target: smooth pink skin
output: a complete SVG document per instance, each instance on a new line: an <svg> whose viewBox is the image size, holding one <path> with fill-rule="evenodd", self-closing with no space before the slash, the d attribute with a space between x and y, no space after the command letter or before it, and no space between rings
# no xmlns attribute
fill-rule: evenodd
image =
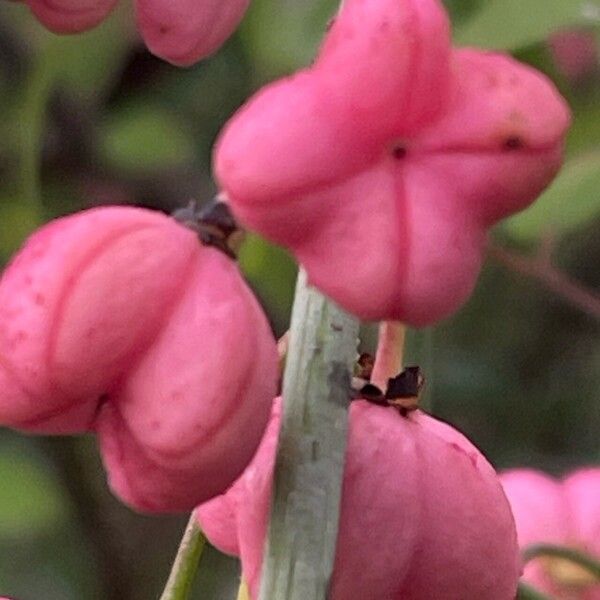
<svg viewBox="0 0 600 600"><path fill-rule="evenodd" d="M119 0L26 0L27 4L35 15L47 28L56 33L77 33L90 29L102 22L115 6Z"/></svg>
<svg viewBox="0 0 600 600"><path fill-rule="evenodd" d="M553 178L561 163L564 137L570 120L568 107L548 78L506 56L470 50L451 50L447 18L438 0L347 0L312 67L264 88L235 115L224 130L215 148L214 171L238 218L249 227L291 250L307 270L311 281L347 309L366 319L398 319L420 327L453 313L469 297L481 266L486 229L498 220L527 206Z"/></svg>
<svg viewBox="0 0 600 600"><path fill-rule="evenodd" d="M269 415L266 399L274 391L277 379L277 359L273 340L263 315L230 259L212 249L216 263L198 264L184 296L150 349L130 372L126 382L115 395L114 401L98 418L98 429L105 462L111 476L111 484L125 501L150 511L161 509L164 500L179 510L190 510L189 498L202 496L207 499L225 490L247 465L263 434ZM181 501L176 500L166 483L181 472ZM138 466L149 462L160 465L159 472ZM165 403L178 409L165 411ZM119 431L130 433L121 438Z"/></svg>
<svg viewBox="0 0 600 600"><path fill-rule="evenodd" d="M87 430L92 422L100 395L110 392L117 378L149 343L164 323L165 315L178 299L184 281L193 267L198 245L194 234L158 213L128 208L105 208L85 212L52 222L33 235L5 271L0 282L0 377L3 392L0 407L0 421L8 426L54 433L74 433Z"/></svg>
<svg viewBox="0 0 600 600"><path fill-rule="evenodd" d="M347 448L340 523L331 592L332 600L359 598L363 600L412 600L481 598L507 600L515 597L519 570L516 534L509 507L493 469L481 454L456 430L420 412L405 419L393 409L385 409L357 400L351 407L349 443ZM257 454L244 473L225 495L214 499L197 509L198 520L209 540L223 551L241 556L243 574L250 587L253 599L257 597L268 516L279 419L279 406L276 402L271 422Z"/></svg>
<svg viewBox="0 0 600 600"><path fill-rule="evenodd" d="M165 216L148 210L118 207L94 209L49 224L31 238L0 279L0 423L30 432L69 434L97 430L112 489L131 506L148 511L187 510L227 488L249 462L264 432L277 382L277 352L266 318L232 261L217 250L201 246L193 232Z"/></svg>
<svg viewBox="0 0 600 600"><path fill-rule="evenodd" d="M516 523L520 548L524 548L532 544L545 543L574 547L600 559L600 468L589 468L576 471L561 481L534 470L520 469L503 472L500 478L510 503ZM561 586L540 560L532 560L524 568L523 579L539 589L560 599L600 600L600 584L574 592Z"/></svg>
<svg viewBox="0 0 600 600"><path fill-rule="evenodd" d="M156 55L176 65L188 66L215 52L235 30L244 15L250 0L136 0L135 4L139 29L150 51Z"/></svg>
<svg viewBox="0 0 600 600"><path fill-rule="evenodd" d="M238 26L251 0L136 0L135 5L139 29L150 51L156 55L178 66L189 66L217 51ZM47 28L56 33L78 33L95 27L106 18L116 5L119 0L24 0L36 16Z"/></svg>

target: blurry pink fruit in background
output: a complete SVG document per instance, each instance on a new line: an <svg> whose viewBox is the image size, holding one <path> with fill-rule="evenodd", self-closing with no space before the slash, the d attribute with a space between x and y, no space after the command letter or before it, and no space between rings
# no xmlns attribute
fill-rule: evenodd
<svg viewBox="0 0 600 600"><path fill-rule="evenodd" d="M312 67L264 88L229 121L215 147L215 174L240 222L291 250L308 271L310 281L348 310L366 319L396 319L421 327L453 313L470 295L480 269L487 229L499 220L528 206L552 179L561 165L564 139L569 122L569 109L548 78L507 56L474 50L451 50L448 19L438 0L346 0Z"/></svg>
<svg viewBox="0 0 600 600"><path fill-rule="evenodd" d="M52 435L97 431L112 490L131 506L148 511L186 510L226 489L249 462L263 434L269 416L278 375L276 345L263 312L243 280L234 262L217 250L200 244L194 232L161 213L133 208L105 206L51 222L31 237L0 279L0 424L27 431Z"/></svg>
<svg viewBox="0 0 600 600"><path fill-rule="evenodd" d="M73 33L83 31L95 27L107 16L116 5L119 0L25 0L26 3L39 20L49 29L57 33Z"/></svg>
<svg viewBox="0 0 600 600"><path fill-rule="evenodd" d="M574 83L578 83L585 78L594 74L600 74L599 69L600 65L599 60L598 45L595 30L581 30L561 31L552 35L549 40L549 45L555 62L562 74Z"/></svg>
<svg viewBox="0 0 600 600"><path fill-rule="evenodd" d="M331 600L392 600L463 600L467 599L507 600L515 597L519 569L515 527L508 504L493 468L473 445L453 428L421 412L403 418L395 409L376 406L364 401L354 401L351 406L349 441L347 448L340 521L334 571L331 584ZM253 461L227 493L199 507L197 513L200 524L211 542L224 552L241 556L243 575L249 585L254 600L258 597L260 573L268 521L277 438L280 420L280 403L277 399L268 430Z"/></svg>
<svg viewBox="0 0 600 600"><path fill-rule="evenodd" d="M590 555L600 561L600 468L589 468L574 472L561 481L534 470L512 470L501 474L501 481L512 508L516 523L520 548L535 544L544 543L570 547ZM600 584L581 568L563 559L546 557L532 560L526 565L523 578L534 586L560 600L600 600Z"/></svg>
<svg viewBox="0 0 600 600"><path fill-rule="evenodd" d="M139 29L150 51L162 58L176 65L185 66L192 64L216 51L233 32L241 20L249 4L249 0L135 0L135 5ZM58 33L76 33L95 27L111 12L119 0L25 0L40 21L51 30Z"/></svg>
<svg viewBox="0 0 600 600"><path fill-rule="evenodd" d="M189 65L215 52L234 31L243 17L250 0L136 0L136 8L139 28L146 43L151 52L177 65Z"/></svg>

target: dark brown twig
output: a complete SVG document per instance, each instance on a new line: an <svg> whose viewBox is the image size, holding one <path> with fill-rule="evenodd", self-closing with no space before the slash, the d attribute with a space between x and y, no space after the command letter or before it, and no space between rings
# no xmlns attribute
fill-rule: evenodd
<svg viewBox="0 0 600 600"><path fill-rule="evenodd" d="M552 264L546 254L538 256L527 256L516 253L491 241L488 247L489 255L500 264L513 271L536 280L557 295L595 319L600 320L600 294L586 288Z"/></svg>

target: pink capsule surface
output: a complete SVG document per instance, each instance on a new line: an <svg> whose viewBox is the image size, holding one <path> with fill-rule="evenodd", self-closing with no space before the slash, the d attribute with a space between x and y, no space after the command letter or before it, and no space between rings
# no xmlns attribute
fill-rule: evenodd
<svg viewBox="0 0 600 600"><path fill-rule="evenodd" d="M450 315L470 296L481 266L487 228L502 218L526 207L548 185L561 165L563 144L570 117L568 107L548 78L507 56L470 49L451 49L448 19L439 0L347 0L327 35L314 66L261 89L226 125L214 150L214 172L239 220L247 226L291 250L308 271L310 281L351 312L365 319L397 319L420 327Z"/></svg>
<svg viewBox="0 0 600 600"><path fill-rule="evenodd" d="M178 66L188 66L216 52L220 47L233 33L244 16L250 0L135 0L138 28L149 50L156 55ZM117 4L118 0L24 0L40 22L54 33L78 33L93 28L102 22Z"/></svg>
<svg viewBox="0 0 600 600"><path fill-rule="evenodd" d="M519 574L519 563L515 528L508 504L493 468L475 447L453 428L421 412L403 418L395 409L376 406L363 400L352 403L342 496L341 514L331 591L332 600L359 598L363 600L412 600L484 598L488 600L514 600ZM272 487L272 479L280 417L280 403L276 400L269 426L256 455L243 474L226 493L199 507L196 513L200 524L210 541L221 550L241 557L243 574L250 587L252 598L257 599Z"/></svg>
<svg viewBox="0 0 600 600"><path fill-rule="evenodd" d="M549 544L569 547L587 554L600 562L600 468L584 468L571 473L560 481L541 472L529 469L516 469L501 473L501 481L511 506L516 522L519 544L523 548L536 544ZM555 558L538 558L526 563L523 578L533 586L559 600L600 600L600 584L584 571L571 563Z"/></svg>
<svg viewBox="0 0 600 600"><path fill-rule="evenodd" d="M243 280L234 262L216 249L201 245L193 231L160 213L136 208L108 207L90 210L52 222L33 235L8 267L0 280L0 424L35 433L68 434L96 431L112 489L130 505L145 511L183 511L225 490L249 462L264 432L276 387L278 368L275 342L262 310Z"/></svg>
<svg viewBox="0 0 600 600"><path fill-rule="evenodd" d="M150 51L171 63L182 66L188 66L215 52L235 30L242 18L249 4L249 0L136 0L135 4L139 29Z"/></svg>
<svg viewBox="0 0 600 600"><path fill-rule="evenodd" d="M116 5L119 0L26 0L28 6L40 21L50 30L57 33L76 33L90 29L102 22Z"/></svg>

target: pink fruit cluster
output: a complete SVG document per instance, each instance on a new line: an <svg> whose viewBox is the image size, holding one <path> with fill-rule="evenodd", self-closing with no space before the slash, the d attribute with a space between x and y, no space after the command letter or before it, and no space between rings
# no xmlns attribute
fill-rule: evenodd
<svg viewBox="0 0 600 600"><path fill-rule="evenodd" d="M493 469L477 449L453 428L419 411L403 418L394 408L383 408L361 400L352 403L337 547L331 585L331 600L355 598L363 600L463 600L467 599L508 600L515 598L519 570L516 534L508 503ZM256 455L243 474L226 493L199 507L196 513L201 526L211 542L224 552L241 557L243 574L255 600L258 596L261 566L268 521L277 439L280 423L281 402L276 399L269 426Z"/></svg>
<svg viewBox="0 0 600 600"><path fill-rule="evenodd" d="M526 207L554 177L560 165L564 138L569 122L569 109L548 78L505 55L450 47L449 22L439 0L346 0L313 66L264 88L233 117L220 137L214 153L215 174L240 222L291 250L307 270L311 282L350 311L366 319L394 319L420 326L439 320L455 311L470 295L480 269L487 229L500 219Z"/></svg>
<svg viewBox="0 0 600 600"><path fill-rule="evenodd" d="M139 29L150 51L176 65L187 66L216 51L235 29L245 13L250 0L135 0L135 7ZM94 27L104 20L116 5L119 0L24 0L40 21L51 30L58 33L74 33L83 31Z"/></svg>
<svg viewBox="0 0 600 600"><path fill-rule="evenodd" d="M226 489L248 464L263 434L269 415L278 376L276 345L263 312L242 279L234 262L216 249L200 245L194 231L159 213L135 208L117 207L94 209L50 223L33 235L0 279L0 424L31 432L53 434L97 433L112 488L128 504L145 511L186 510Z"/></svg>
<svg viewBox="0 0 600 600"><path fill-rule="evenodd" d="M543 543L569 547L589 555L600 561L600 468L589 468L576 471L559 480L540 472L527 469L519 469L505 472L501 476L501 481L510 503L516 521L519 543L522 548L535 544ZM559 600L600 600L600 583L580 568L564 560L555 558L537 558L525 565L523 579Z"/></svg>
<svg viewBox="0 0 600 600"><path fill-rule="evenodd" d="M397 320L424 326L451 314L469 297L480 269L487 231L496 221L527 206L554 176L560 164L570 111L547 78L506 56L450 47L448 19L439 0L346 0L313 66L260 91L227 125L215 149L215 175L241 223L290 249L305 267L311 282L360 318ZM281 404L276 400L277 354L266 319L230 259L216 249L200 245L194 232L165 216L134 208L102 208L53 222L34 235L0 279L0 423L35 433L96 432L112 488L126 503L146 511L196 510L201 525L214 545L239 557L253 597L257 598L269 513ZM520 570L516 532L510 509L494 470L476 448L457 431L419 411L403 417L397 410L360 400L352 403L338 536L330 600L514 599ZM140 28L151 50L177 64L188 64L217 48L239 20L249 0L135 0ZM26 0L39 19L56 31L77 31L96 25L113 7L116 0Z"/></svg>

